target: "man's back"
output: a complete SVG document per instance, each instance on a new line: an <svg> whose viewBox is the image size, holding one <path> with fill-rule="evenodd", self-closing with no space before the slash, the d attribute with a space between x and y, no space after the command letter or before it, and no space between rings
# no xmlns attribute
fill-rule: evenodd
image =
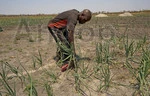
<svg viewBox="0 0 150 96"><path fill-rule="evenodd" d="M77 23L78 15L79 11L78 11L74 9L67 11L61 13L57 15L54 19L50 20L48 27L54 28L53 27L60 29L60 28L64 28L68 26L70 30L74 30L74 28Z"/></svg>

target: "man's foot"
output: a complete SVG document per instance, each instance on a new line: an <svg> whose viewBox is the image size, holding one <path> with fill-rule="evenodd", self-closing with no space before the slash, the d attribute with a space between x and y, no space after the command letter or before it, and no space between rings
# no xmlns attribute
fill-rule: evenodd
<svg viewBox="0 0 150 96"><path fill-rule="evenodd" d="M61 68L61 72L63 72L67 70L69 66L69 64L64 64Z"/></svg>
<svg viewBox="0 0 150 96"><path fill-rule="evenodd" d="M66 64L62 65L61 70L63 72L67 70L68 69L74 69L75 67L74 63L72 62L69 63L71 64L65 63Z"/></svg>

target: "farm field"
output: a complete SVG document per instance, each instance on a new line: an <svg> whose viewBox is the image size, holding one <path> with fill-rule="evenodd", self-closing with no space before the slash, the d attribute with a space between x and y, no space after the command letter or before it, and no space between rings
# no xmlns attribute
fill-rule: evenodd
<svg viewBox="0 0 150 96"><path fill-rule="evenodd" d="M0 16L0 26L2 30L0 33L0 96L150 96L150 12L141 12L139 13L133 13L133 16L129 17L120 17L115 14L108 14L108 17L101 18L97 18L93 15L92 20L83 25L77 24L75 31L75 40L76 52L78 56L76 68L71 70L71 69L64 72L61 72L54 59L57 46L55 42L52 37L48 31L47 26L48 21L54 17L50 15L24 16L25 15L16 16Z"/></svg>

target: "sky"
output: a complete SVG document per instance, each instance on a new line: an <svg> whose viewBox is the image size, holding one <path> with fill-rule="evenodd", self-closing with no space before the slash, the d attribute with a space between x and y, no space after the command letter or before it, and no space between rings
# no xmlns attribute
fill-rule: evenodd
<svg viewBox="0 0 150 96"><path fill-rule="evenodd" d="M129 11L133 11L146 10L150 10L150 0L0 0L0 14L12 15L13 14L56 14L61 12L64 11L72 9L76 9L80 11L81 11L84 9L89 9L93 12L99 12L103 11L110 12Z"/></svg>

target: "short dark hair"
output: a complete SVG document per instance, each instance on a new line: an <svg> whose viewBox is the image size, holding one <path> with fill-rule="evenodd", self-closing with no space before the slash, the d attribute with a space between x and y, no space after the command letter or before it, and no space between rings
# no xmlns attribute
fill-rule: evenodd
<svg viewBox="0 0 150 96"><path fill-rule="evenodd" d="M88 20L90 20L92 16L92 12L88 9L85 9L81 12L84 14L88 17Z"/></svg>

